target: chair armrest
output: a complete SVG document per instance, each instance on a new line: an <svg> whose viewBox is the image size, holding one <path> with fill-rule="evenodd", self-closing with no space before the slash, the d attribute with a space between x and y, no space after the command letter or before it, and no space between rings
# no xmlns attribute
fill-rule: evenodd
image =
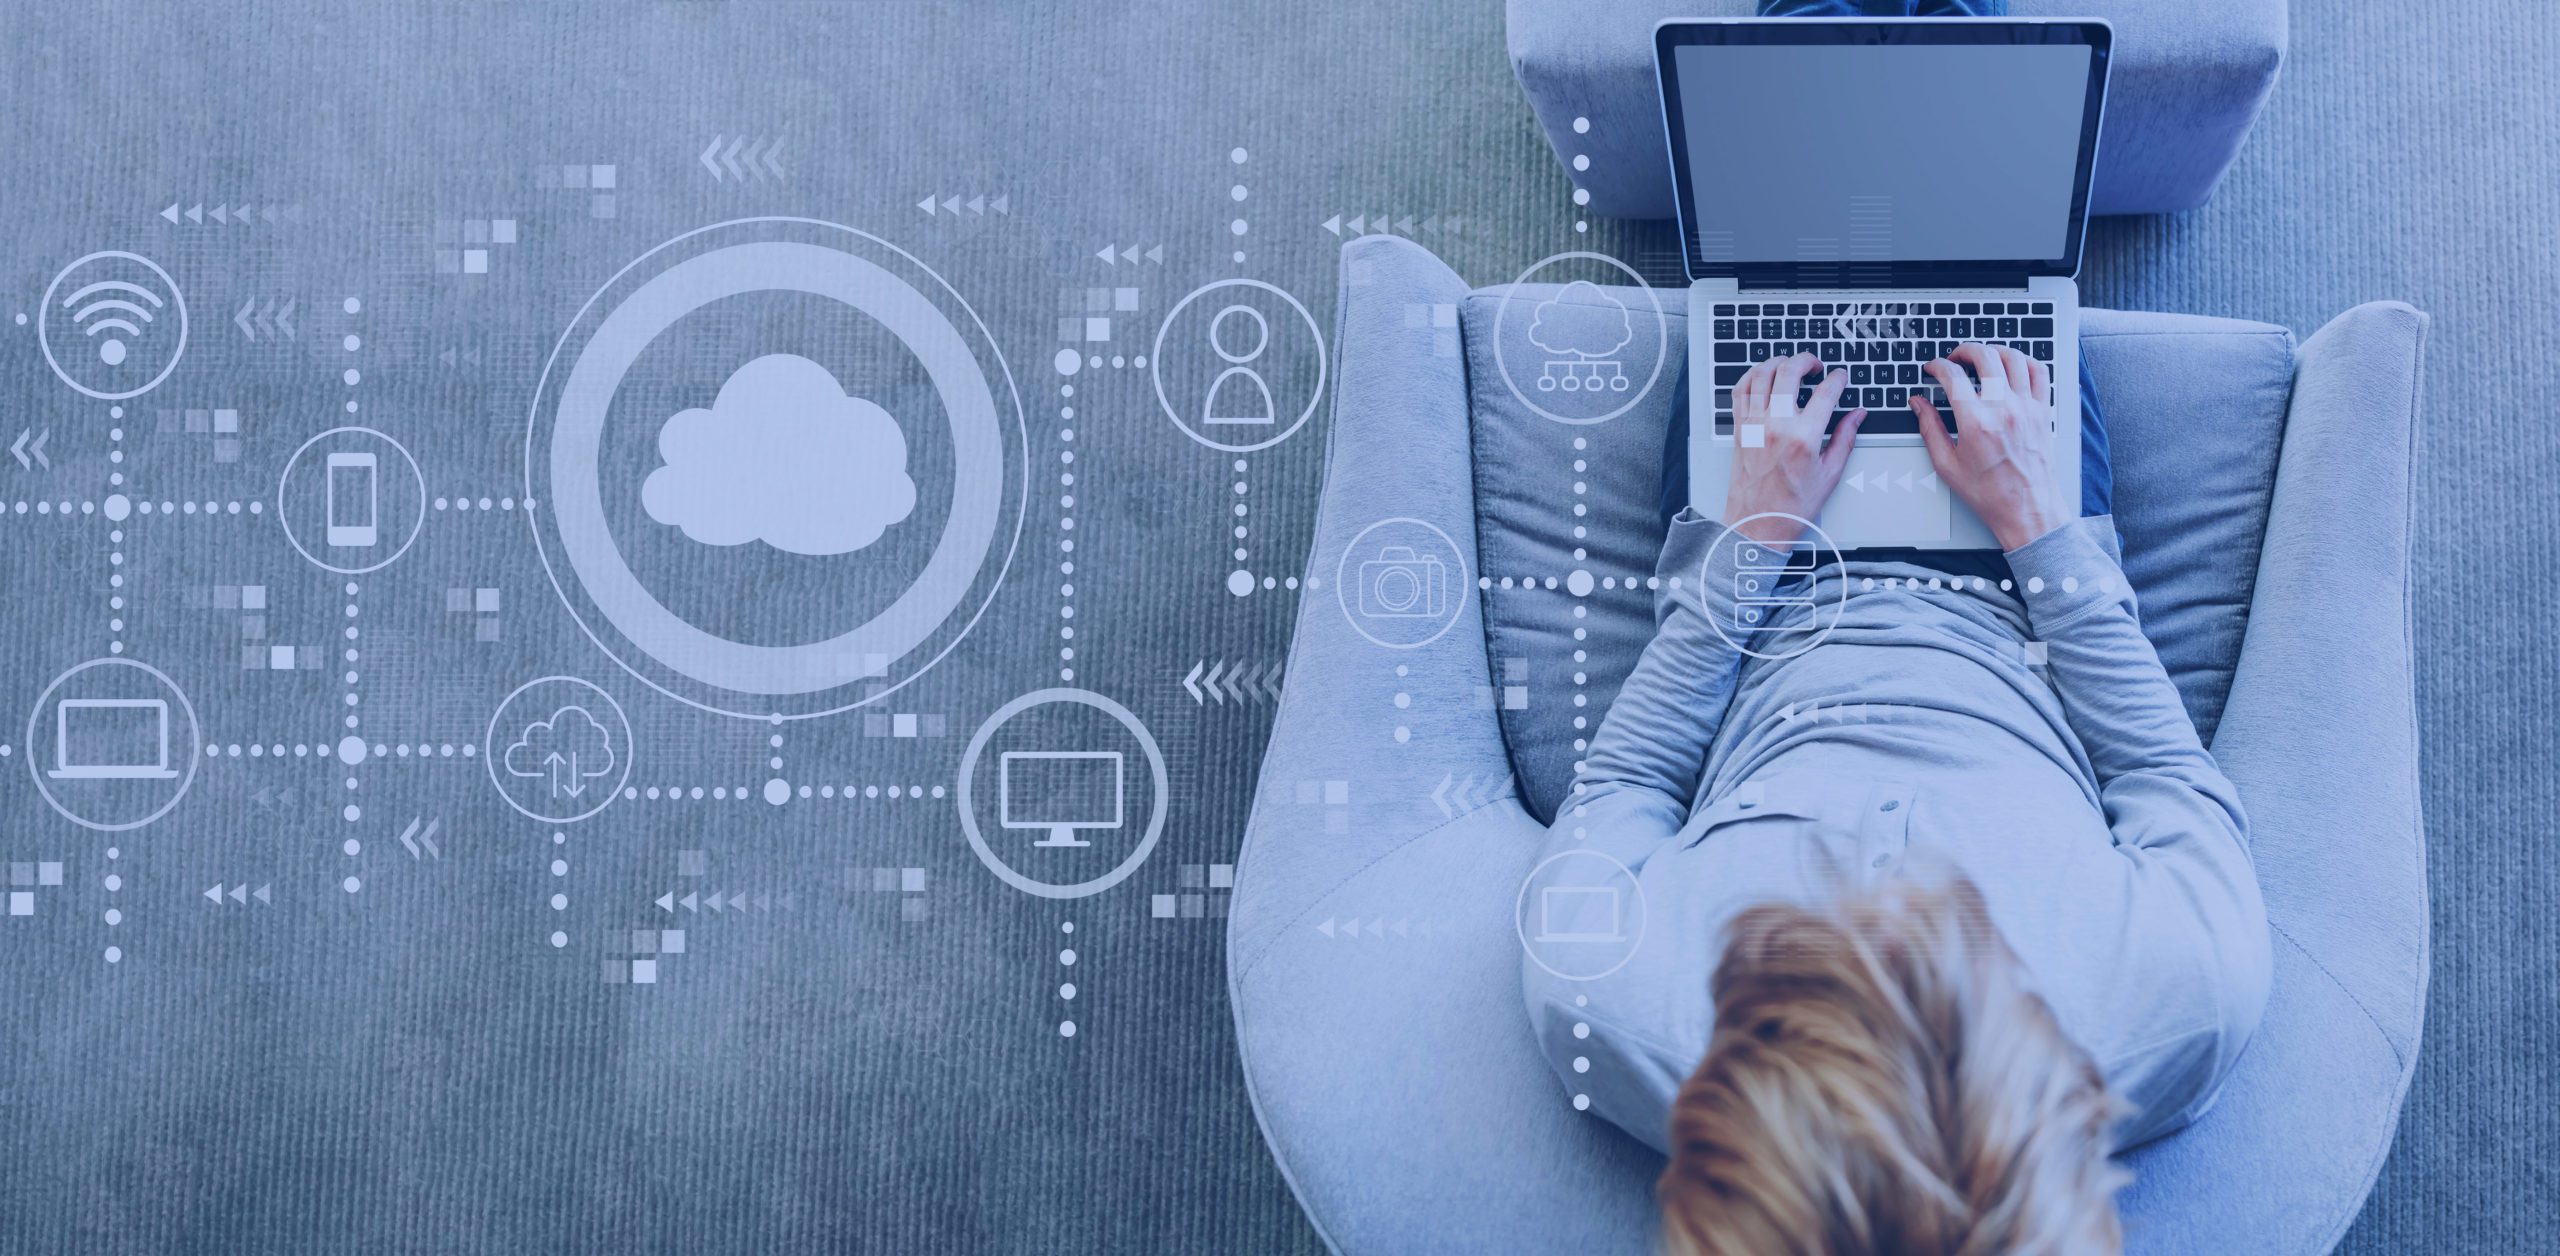
<svg viewBox="0 0 2560 1256"><path fill-rule="evenodd" d="M1280 703L1243 845L1228 929L1231 978L1244 974L1291 921L1358 872L1416 837L1516 791L1490 698L1491 679L1479 599L1468 395L1455 308L1468 289L1455 273L1419 245L1392 236L1368 236L1343 246L1334 348L1337 379L1320 504ZM1337 596L1335 570L1355 536L1374 522L1393 517L1421 518L1447 533L1465 559L1454 583L1463 608L1445 633L1418 649L1387 649L1355 630Z"/></svg>
<svg viewBox="0 0 2560 1256"><path fill-rule="evenodd" d="M2414 686L2411 570L2413 461L2416 453L2418 385L2428 317L2403 303L2364 304L2337 317L2302 345L2247 631L2213 752L2240 790L2271 925L2318 961L2374 1021L2405 1065L2413 1061L2423 1015L2428 927Z"/></svg>

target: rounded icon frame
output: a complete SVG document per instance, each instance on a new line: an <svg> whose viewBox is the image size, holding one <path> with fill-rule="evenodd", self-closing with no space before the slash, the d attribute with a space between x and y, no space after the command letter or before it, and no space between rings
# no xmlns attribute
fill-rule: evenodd
<svg viewBox="0 0 2560 1256"><path fill-rule="evenodd" d="M118 401L138 396L155 388L166 379L183 356L188 340L190 322L182 291L165 269L146 257L125 250L100 250L80 257L61 269L47 286L38 311L37 327L40 347L49 366L59 379L80 393L99 400ZM129 391L109 392L94 389L73 378L55 357L50 341L49 328L54 295L63 280L82 265L106 258L124 259L139 263L157 276L167 288L178 319L178 342L163 367L151 380Z"/></svg>
<svg viewBox="0 0 2560 1256"><path fill-rule="evenodd" d="M1383 648L1402 650L1418 649L1436 643L1461 619L1475 587L1464 552L1444 529L1419 518L1398 516L1378 520L1356 533L1346 545L1338 562L1334 584L1337 602L1351 626L1364 638ZM1370 633L1345 598L1350 583L1345 574L1363 539L1376 530L1391 524L1413 525L1428 529L1442 541L1457 560L1459 596L1436 631L1421 640L1405 643L1385 641Z"/></svg>
<svg viewBox="0 0 2560 1256"><path fill-rule="evenodd" d="M173 810L190 789L202 754L202 727L190 700L172 678L154 666L130 658L108 657L86 661L61 673L40 693L30 713L24 745L28 752L23 756L38 792L56 813L85 828L101 832L125 832L152 824ZM176 790L156 809L140 819L122 823L105 823L81 816L57 799L48 786L34 750L41 713L63 683L83 671L102 666L134 667L155 679L175 697L188 723L189 735L184 751L186 765Z"/></svg>
<svg viewBox="0 0 2560 1256"><path fill-rule="evenodd" d="M1659 379L1669 348L1667 318L1658 290L1622 260L1599 252L1578 250L1553 254L1532 264L1506 287L1501 311L1497 314L1492 334L1497 374L1513 397L1526 407L1551 421L1570 426L1596 426L1624 415L1648 395ZM1584 418L1562 416L1535 402L1519 388L1508 367L1502 332L1515 302L1516 291L1536 273L1552 265L1575 260L1597 261L1625 275L1646 293L1656 316L1657 352L1644 386L1630 390L1624 403L1602 415Z"/></svg>
<svg viewBox="0 0 2560 1256"><path fill-rule="evenodd" d="M937 270L882 237L846 225L802 216L763 216L731 219L679 233L625 263L579 306L547 358L528 413L525 459L526 496L545 501L548 514L563 533L559 558L572 566L572 574L594 610L627 646L665 669L713 690L775 699L833 691L869 678L847 677L834 683L761 688L723 682L738 679L736 673L787 668L791 659L808 659L810 674L833 674L832 661L848 652L846 641L862 636L873 624L922 622L927 617L906 605L930 579L937 583L933 597L941 598L949 581L943 563L946 550L954 550L955 529L966 528L985 532L983 544L949 601L918 640L895 651L879 651L901 659L963 609L969 589L985 573L1006 514L1006 477L999 473L993 480L992 501L985 504L978 523L964 523L958 503L926 568L890 608L831 640L779 648L785 661L768 669L759 661L771 647L751 647L693 626L665 609L622 561L603 522L600 499L588 503L584 483L562 492L535 493L538 449L546 406L554 411L550 435L556 477L566 401L552 402L554 374L561 374L565 355L600 302L630 275L666 250L711 232L783 224L851 235L919 270L966 315L1003 386L1003 401L997 399L996 386L955 321L925 306L938 317L948 341L928 325L922 334L969 355L976 391L967 393L974 410L977 393L984 393L983 431L974 430L965 440L960 433L964 406L955 405L942 373L929 366L957 444L977 443L996 449L1000 461L1005 440L1004 401L1010 401L1012 435L1020 452L1011 490L1016 504L1010 535L1004 535L994 577L959 631L909 674L850 701L798 712L773 710L780 702L739 710L672 689L607 643L564 585L541 522L546 512L526 511L538 556L556 594L584 636L627 674L670 698L711 714L763 721L830 717L884 700L948 657L986 615L1021 546L1022 532L1029 511L1029 436L1018 385L995 337L971 304ZM641 288L608 308L567 365L560 393L578 387L589 348L627 307L646 294L647 287L694 264L740 249L757 250L756 263L767 261L763 246L801 244L805 248L838 255L832 260L861 277L866 271L887 276L918 302L929 302L916 287L848 249L760 238L724 245L677 262L651 275ZM885 312L862 305L806 275L771 283L720 288L667 318L642 339L639 348L651 343L667 326L712 299L752 291L801 291L839 301L889 326L891 334L906 342L907 336L891 323L896 310ZM608 587L601 594L579 568L580 553L567 539L572 524L603 540L601 551L588 557L627 588ZM578 420L573 432L582 441L600 438L604 419L602 411L568 417ZM704 659L726 660L722 678L702 674L668 658L670 655L693 660L693 669L705 667ZM646 617L637 629L616 617L613 605ZM676 634L672 649L651 649L649 637ZM628 362L614 368L603 399L606 404ZM930 362L942 358L910 342L909 346ZM587 466L581 476L592 479L596 468Z"/></svg>
<svg viewBox="0 0 2560 1256"><path fill-rule="evenodd" d="M1158 844L1169 809L1169 775L1160 745L1133 712L1115 700L1087 690L1054 686L1013 698L987 717L972 736L958 763L955 784L956 809L964 835L979 860L1011 887L1044 899L1067 900L1088 897L1116 887L1142 866ZM1139 843L1123 861L1099 877L1064 885L1025 876L998 857L985 839L975 813L972 782L976 766L997 729L1025 710L1061 702L1084 705L1109 715L1134 737L1148 762L1154 789L1149 819Z"/></svg>
<svg viewBox="0 0 2560 1256"><path fill-rule="evenodd" d="M494 707L483 741L481 757L494 787L516 812L544 824L576 824L597 815L619 797L628 783L636 751L636 743L627 714L616 699L599 685L576 676L552 675L529 680L512 691ZM497 776L505 752L497 733L500 718L517 698L537 686L556 682L579 686L601 696L614 713L623 733L624 752L620 757L620 771L612 786L603 791L601 799L591 808L571 816L546 816L522 805Z"/></svg>
<svg viewBox="0 0 2560 1256"><path fill-rule="evenodd" d="M1187 294L1167 312L1150 349L1149 371L1160 409L1179 430L1202 446L1230 453L1249 453L1272 447L1292 437L1311 420L1323 400L1329 377L1328 350L1320 327L1305 306L1293 294L1262 280L1240 277L1209 282ZM1167 394L1163 373L1163 352L1167 336L1182 311L1204 295L1229 288L1247 288L1268 292L1286 302L1308 328L1316 349L1317 378L1305 407L1295 421L1269 438L1255 443L1231 443L1206 437L1186 422ZM1268 348L1268 330L1266 322L1264 350ZM1260 356L1258 351L1244 360Z"/></svg>
<svg viewBox="0 0 2560 1256"><path fill-rule="evenodd" d="M1719 547L1729 542L1761 544L1742 537L1739 526L1761 519L1786 520L1801 526L1805 535L1816 539L1816 570L1821 566L1820 551L1828 549L1834 566L1845 562L1842 552L1826 533L1813 521L1785 512L1769 511L1751 515L1726 526L1723 533L1702 559L1699 570L1697 598L1701 614L1725 643L1751 657L1769 661L1781 661L1799 656L1821 644L1836 628L1845 609L1848 591L1845 579L1841 582L1840 597L1832 604L1830 620L1793 649L1777 653L1761 652L1736 639L1714 615L1705 613L1704 601L1707 589L1705 569L1714 559ZM1814 612L1819 615L1822 609L1817 602Z"/></svg>
<svg viewBox="0 0 2560 1256"><path fill-rule="evenodd" d="M303 443L288 460L278 477L275 497L276 517L290 545L304 558L324 570L343 575L362 575L387 567L404 555L422 531L426 511L427 491L422 472L413 455L400 441L376 429L360 426L340 426L323 431ZM301 458L322 441L333 436L350 433L363 434L383 441L399 454L406 465L417 488L419 508L406 535L390 555L368 566L350 567L332 564L314 555L295 534L287 504L285 488Z"/></svg>
<svg viewBox="0 0 2560 1256"><path fill-rule="evenodd" d="M1581 982L1601 980L1615 973L1629 962L1646 937L1649 926L1649 911L1639 878L1622 862L1602 852L1586 848L1569 848L1554 853L1539 861L1524 878L1515 900L1515 932L1526 955L1543 970L1561 980ZM1528 892L1546 868L1567 858L1595 858L1606 862L1627 878L1635 893L1638 928L1614 963L1599 972L1587 974L1573 974L1560 971L1547 963L1530 941L1526 926Z"/></svg>

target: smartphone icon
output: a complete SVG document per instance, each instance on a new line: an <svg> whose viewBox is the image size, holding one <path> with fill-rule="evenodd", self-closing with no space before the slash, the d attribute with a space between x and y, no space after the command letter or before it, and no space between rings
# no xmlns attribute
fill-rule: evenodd
<svg viewBox="0 0 2560 1256"><path fill-rule="evenodd" d="M376 456L369 452L346 452L327 455L327 543L334 547L369 548L377 545Z"/></svg>

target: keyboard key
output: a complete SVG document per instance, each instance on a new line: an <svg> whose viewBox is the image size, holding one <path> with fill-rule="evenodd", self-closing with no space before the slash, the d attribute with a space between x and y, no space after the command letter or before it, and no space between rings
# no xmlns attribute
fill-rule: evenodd
<svg viewBox="0 0 2560 1256"><path fill-rule="evenodd" d="M1808 336L1807 323L1805 319L1791 317L1786 321L1784 335L1791 340L1802 340ZM1803 307L1789 307L1793 310Z"/></svg>
<svg viewBox="0 0 2560 1256"><path fill-rule="evenodd" d="M2030 339L2051 338L2054 334L2054 320L2049 317L2028 317L2021 322L2021 334Z"/></svg>
<svg viewBox="0 0 2560 1256"><path fill-rule="evenodd" d="M2032 356L2039 361L2051 362L2053 358L2052 342L2043 340L2033 342Z"/></svg>
<svg viewBox="0 0 2560 1256"><path fill-rule="evenodd" d="M1749 361L1755 363L1766 360L1771 356L1771 346L1765 342L1749 344L1748 351Z"/></svg>
<svg viewBox="0 0 2560 1256"><path fill-rule="evenodd" d="M1714 367L1716 387L1729 388L1738 381L1748 370L1747 366L1735 364L1718 364Z"/></svg>
<svg viewBox="0 0 2560 1256"><path fill-rule="evenodd" d="M1755 318L1759 316L1760 308L1758 304L1746 303L1738 306L1738 313L1741 318Z"/></svg>
<svg viewBox="0 0 2560 1256"><path fill-rule="evenodd" d="M1845 346L1841 341L1824 341L1810 348L1825 364L1837 364L1845 360Z"/></svg>
<svg viewBox="0 0 2560 1256"><path fill-rule="evenodd" d="M1772 356L1782 358L1793 356L1797 351L1797 346L1791 342L1781 341L1772 345Z"/></svg>
<svg viewBox="0 0 2560 1256"><path fill-rule="evenodd" d="M1736 334L1739 338L1747 340L1759 338L1759 321L1754 318L1744 318L1738 321ZM1746 305L1745 309L1753 308Z"/></svg>
<svg viewBox="0 0 2560 1256"><path fill-rule="evenodd" d="M1868 387L1861 390L1861 404L1865 407L1871 409L1878 409L1884 406L1884 390L1879 387Z"/></svg>
<svg viewBox="0 0 2560 1256"><path fill-rule="evenodd" d="M1975 333L1976 320L1962 317L1958 317L1948 321L1948 334L1960 341L1972 337Z"/></svg>
<svg viewBox="0 0 2560 1256"><path fill-rule="evenodd" d="M1714 406L1719 411L1729 411L1731 407L1731 390L1726 388L1717 388L1714 392Z"/></svg>
<svg viewBox="0 0 2560 1256"><path fill-rule="evenodd" d="M1735 308L1732 304L1719 304L1714 307L1713 313L1716 318L1730 318L1734 316Z"/></svg>
<svg viewBox="0 0 2560 1256"><path fill-rule="evenodd" d="M1917 363L1904 363L1897 368L1898 383L1906 386L1920 383L1922 378L1920 367Z"/></svg>
<svg viewBox="0 0 2560 1256"><path fill-rule="evenodd" d="M1831 317L1834 312L1834 305L1827 303L1814 303L1811 308L1811 315L1815 317Z"/></svg>
<svg viewBox="0 0 2560 1256"><path fill-rule="evenodd" d="M1906 409L1899 410L1869 407L1867 415L1860 425L1860 436L1875 435L1907 435L1916 434L1918 430L1913 412Z"/></svg>
<svg viewBox="0 0 2560 1256"><path fill-rule="evenodd" d="M1736 334L1736 321L1731 319L1718 319L1713 324L1713 335L1720 340L1734 339Z"/></svg>
<svg viewBox="0 0 2560 1256"><path fill-rule="evenodd" d="M1892 387L1885 390L1885 403L1888 408L1901 408L1907 405L1908 390L1900 387Z"/></svg>
<svg viewBox="0 0 2560 1256"><path fill-rule="evenodd" d="M1719 342L1714 347L1714 360L1719 363L1737 363L1745 361L1745 349L1742 344L1731 342Z"/></svg>
<svg viewBox="0 0 2560 1256"><path fill-rule="evenodd" d="M2005 339L2012 339L2017 337L2021 334L2019 328L2020 319L2012 317L2004 317L1998 320L1996 334Z"/></svg>
<svg viewBox="0 0 2560 1256"><path fill-rule="evenodd" d="M1786 306L1785 314L1791 317L1807 317L1810 308L1808 303L1793 303Z"/></svg>
<svg viewBox="0 0 2560 1256"><path fill-rule="evenodd" d="M1908 362L1913 361L1913 346L1910 341L1894 341L1891 347L1892 360L1899 362Z"/></svg>
<svg viewBox="0 0 2560 1256"><path fill-rule="evenodd" d="M1943 338L1949 335L1947 319L1934 317L1927 320L1927 330L1925 334L1932 338Z"/></svg>
<svg viewBox="0 0 2560 1256"><path fill-rule="evenodd" d="M1976 315L1982 312L1980 302L1960 302L1956 311L1959 315L1968 316Z"/></svg>
<svg viewBox="0 0 2560 1256"><path fill-rule="evenodd" d="M1867 360L1868 345L1861 341L1848 341L1843 348L1843 361L1853 363L1861 363Z"/></svg>
<svg viewBox="0 0 2560 1256"><path fill-rule="evenodd" d="M1951 358L1959 346L1959 342L1951 341L1941 341L1935 356L1943 358Z"/></svg>
<svg viewBox="0 0 2560 1256"><path fill-rule="evenodd" d="M1935 304L1932 312L1938 315L1954 315L1957 311L1955 304L1948 302L1940 302Z"/></svg>
<svg viewBox="0 0 2560 1256"><path fill-rule="evenodd" d="M1863 386L1870 383L1871 367L1863 362L1850 367L1850 377L1849 384L1857 386Z"/></svg>

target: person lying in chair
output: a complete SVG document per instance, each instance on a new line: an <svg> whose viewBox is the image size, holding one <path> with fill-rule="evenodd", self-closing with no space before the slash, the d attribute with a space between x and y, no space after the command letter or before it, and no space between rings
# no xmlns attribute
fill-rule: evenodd
<svg viewBox="0 0 2560 1256"><path fill-rule="evenodd" d="M1735 387L1736 419L1765 426L1766 440L1736 453L1722 521L1684 510L1671 523L1658 568L1657 631L1594 737L1546 849L1605 854L1640 886L1645 931L1614 972L1582 981L1524 962L1525 997L1542 1052L1589 1109L1669 1156L1657 1189L1669 1248L1696 1253L2082 1252L2117 1248L2115 1152L2177 1130L2206 1112L2260 1019L2270 982L2269 930L2236 793L2200 741L2141 626L2109 517L2057 501L2045 367L2009 349L1970 342L1924 368L1950 400L1953 434L1927 398L1913 395L1935 471L1992 530L2005 553L1988 569L1947 554L1887 562L1823 552L1802 533L1833 493L1865 412L1853 408L1826 439L1845 377L1805 354L1758 363ZM1768 619L1735 618L1741 590L1790 557L1789 593Z"/></svg>

